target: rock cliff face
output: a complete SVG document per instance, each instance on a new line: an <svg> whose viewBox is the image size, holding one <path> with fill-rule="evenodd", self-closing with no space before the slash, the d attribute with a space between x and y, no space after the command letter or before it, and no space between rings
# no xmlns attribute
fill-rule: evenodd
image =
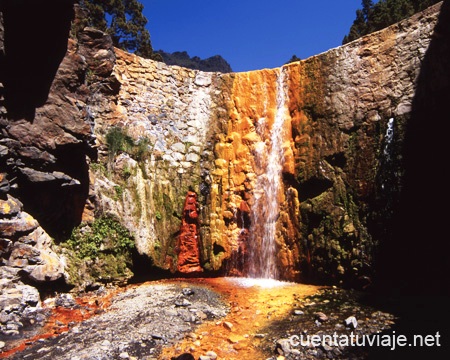
<svg viewBox="0 0 450 360"><path fill-rule="evenodd" d="M111 217L127 228L134 238L140 273L155 267L173 272L219 272L235 275L254 275L267 264L260 255L267 248L260 227L266 220L273 222L273 263L278 277L285 279L369 285L380 243L387 239L402 189L404 137L411 116L418 76L442 7L442 16L448 16L448 5L438 4L396 25L320 55L276 69L226 74L201 72L147 60L113 48L108 37L94 29L84 28L73 18L73 8L63 1L60 6L65 20L58 25L67 37L72 23L70 42L52 39L62 57L46 71L46 83L36 78L26 97L18 94L13 81L20 70L28 67L17 61L25 56L15 47L18 40L14 23L15 7L2 9L4 28L0 28L2 101L0 108L1 219L0 224L2 271L26 274L36 281L51 280L63 277L66 253L58 247L50 251L52 236L60 246L67 240L73 227L91 223L101 216ZM278 209L275 215L268 215L266 204L275 198ZM277 160L280 175L268 176L267 168ZM266 198L268 183L277 184L270 199ZM280 151L276 157L268 157L276 144ZM48 266L48 272L39 270L39 266Z"/></svg>

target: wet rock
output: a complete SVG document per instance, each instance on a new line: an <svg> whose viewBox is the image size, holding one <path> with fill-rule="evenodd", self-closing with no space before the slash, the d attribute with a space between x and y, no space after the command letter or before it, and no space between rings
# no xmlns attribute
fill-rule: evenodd
<svg viewBox="0 0 450 360"><path fill-rule="evenodd" d="M322 312L316 312L315 314L314 312L315 319L321 323L328 321L328 316L326 315Z"/></svg>
<svg viewBox="0 0 450 360"><path fill-rule="evenodd" d="M208 351L206 354L207 357L208 355L209 359L213 360L217 359L218 355L213 351Z"/></svg>
<svg viewBox="0 0 450 360"><path fill-rule="evenodd" d="M185 353L180 355L173 359L178 360L195 360L195 359L192 354L188 353Z"/></svg>
<svg viewBox="0 0 450 360"><path fill-rule="evenodd" d="M0 217L12 217L18 214L21 210L23 205L20 201L16 199L9 195L8 195L6 200L4 200L0 199Z"/></svg>
<svg viewBox="0 0 450 360"><path fill-rule="evenodd" d="M189 296L194 294L194 291L190 288L187 287L182 289L182 294L186 296Z"/></svg>
<svg viewBox="0 0 450 360"><path fill-rule="evenodd" d="M291 350L291 343L290 339L279 339L278 341L277 339L275 351L280 355L282 355L286 356L290 354Z"/></svg>
<svg viewBox="0 0 450 360"><path fill-rule="evenodd" d="M357 320L354 316L350 316L344 320L345 326L351 329L356 329L358 325L358 321Z"/></svg>
<svg viewBox="0 0 450 360"><path fill-rule="evenodd" d="M58 306L66 308L74 308L77 304L75 300L72 295L67 293L62 293L64 294L58 294L58 295L55 300L55 306Z"/></svg>
<svg viewBox="0 0 450 360"><path fill-rule="evenodd" d="M227 321L223 322L223 326L227 329L231 331L233 328L233 324L230 322L225 322Z"/></svg>

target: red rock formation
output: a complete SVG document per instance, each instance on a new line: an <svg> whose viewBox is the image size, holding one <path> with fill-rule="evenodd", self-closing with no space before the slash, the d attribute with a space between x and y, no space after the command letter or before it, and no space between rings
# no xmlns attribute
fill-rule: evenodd
<svg viewBox="0 0 450 360"><path fill-rule="evenodd" d="M198 224L197 199L196 192L188 191L184 205L183 212L183 216L177 248L178 250L178 261L177 270L182 273L190 273L201 272L203 271L200 265L199 237Z"/></svg>

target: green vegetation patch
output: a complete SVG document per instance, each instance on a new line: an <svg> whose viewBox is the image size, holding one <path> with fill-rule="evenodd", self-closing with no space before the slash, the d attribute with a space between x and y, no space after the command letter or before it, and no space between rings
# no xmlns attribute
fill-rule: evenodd
<svg viewBox="0 0 450 360"><path fill-rule="evenodd" d="M145 137L140 138L136 143L132 137L128 135L126 131L122 128L118 127L111 127L105 137L108 148L109 161L111 162L118 153L123 152L127 153L134 159L139 162L147 159L150 153L150 148L152 145L149 139Z"/></svg>
<svg viewBox="0 0 450 360"><path fill-rule="evenodd" d="M91 226L83 225L74 229L69 239L66 243L66 246L75 251L78 257L82 258L89 258L94 259L102 252L114 254L116 255L130 252L135 246L133 237L126 228L122 226L119 222L109 217L100 217L93 222Z"/></svg>
<svg viewBox="0 0 450 360"><path fill-rule="evenodd" d="M125 283L133 274L131 270L132 266L132 252L135 246L134 240L128 230L117 221L109 217L103 216L95 220L91 225L83 224L74 229L70 237L63 245L68 258L68 267L67 271L69 275L68 283L77 286L81 286L86 283L104 282L109 283Z"/></svg>

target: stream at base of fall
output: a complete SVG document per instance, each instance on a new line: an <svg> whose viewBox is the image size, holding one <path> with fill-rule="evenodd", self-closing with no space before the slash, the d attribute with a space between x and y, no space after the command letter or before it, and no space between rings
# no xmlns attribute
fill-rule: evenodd
<svg viewBox="0 0 450 360"><path fill-rule="evenodd" d="M269 328L272 321L280 320L289 315L293 308L300 305L299 301L304 298L315 294L319 291L320 287L295 283L282 282L270 279L230 278L211 278L209 279L193 279L188 281L197 285L204 285L217 292L221 293L229 303L230 310L226 317L216 321L206 322L200 325L193 334L188 334L184 341L172 347L163 349L161 360L168 360L181 353L191 353L196 360L202 355L212 350L218 355L218 359L264 359L268 357L259 346L266 335L265 330Z"/></svg>
<svg viewBox="0 0 450 360"><path fill-rule="evenodd" d="M395 317L391 314L380 311L370 305L359 302L363 293L334 287L320 286L261 279L220 277L216 278L186 278L158 280L116 288L111 288L78 297L74 308L49 307L50 314L46 326L30 335L10 342L0 357L8 359L70 359L74 358L89 359L93 356L104 356L109 359L124 358L143 360L173 360L184 354L190 354L195 359L207 358L207 354L212 352L220 359L349 359L366 359L364 351L353 347L339 347L334 344L325 344L318 347L305 347L287 348L280 345L292 336L334 334L348 335L354 331L360 334L372 334L389 330L395 323ZM354 327L344 326L346 318L356 316ZM195 314L195 320L190 320L189 314Z"/></svg>

